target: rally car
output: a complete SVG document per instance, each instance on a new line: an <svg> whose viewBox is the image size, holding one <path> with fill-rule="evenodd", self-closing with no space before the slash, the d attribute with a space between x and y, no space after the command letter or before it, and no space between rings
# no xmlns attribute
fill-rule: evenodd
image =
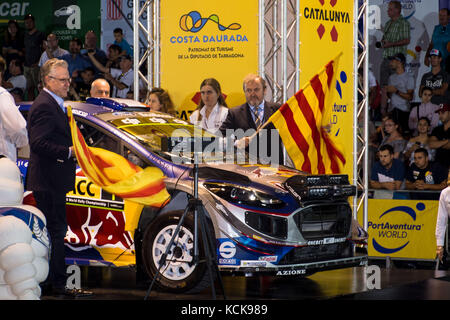
<svg viewBox="0 0 450 320"><path fill-rule="evenodd" d="M198 196L202 203L216 248L214 258L221 272L252 274L270 274L278 276L304 276L323 270L363 265L368 257L356 255L352 238L352 213L347 198L355 194L355 187L349 184L347 175L312 175L287 167L232 162L220 163L215 158L213 162L206 159L198 166ZM164 113L150 112L147 106L133 100L89 98L86 102L65 102L66 106L71 105L78 128L89 146L100 147L120 154L140 167L155 166L163 171L167 188L172 198L163 208L152 208L124 200L103 190L85 177L81 169L77 168L75 189L66 196L68 229L66 237L66 263L79 265L134 266L138 272L152 279L157 272L161 258L183 213L194 193L193 161L179 161L192 159L194 152L175 155L170 145L174 132L184 132L184 136L193 136L199 128L183 120ZM194 226L193 215L187 215L178 235L169 251L169 255L156 282L158 287L167 291L178 292L198 291L209 285L208 272L203 259L194 262ZM26 150L22 150L17 163L25 177L28 162ZM19 107L25 118L31 103L22 103ZM33 203L32 193L27 190L23 202ZM202 137L212 138L212 134L202 131Z"/></svg>

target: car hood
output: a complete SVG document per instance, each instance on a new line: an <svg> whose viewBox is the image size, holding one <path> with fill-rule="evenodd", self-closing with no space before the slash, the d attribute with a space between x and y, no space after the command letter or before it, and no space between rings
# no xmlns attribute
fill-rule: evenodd
<svg viewBox="0 0 450 320"><path fill-rule="evenodd" d="M199 178L210 181L219 181L242 185L260 184L285 190L282 184L284 182L289 178L296 175L306 175L306 173L290 168L284 166L274 167L267 165L258 164L252 165L224 164L205 164L199 166Z"/></svg>

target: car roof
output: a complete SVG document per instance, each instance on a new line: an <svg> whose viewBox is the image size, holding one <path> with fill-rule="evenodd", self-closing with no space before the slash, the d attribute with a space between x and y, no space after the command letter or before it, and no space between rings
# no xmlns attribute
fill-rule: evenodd
<svg viewBox="0 0 450 320"><path fill-rule="evenodd" d="M137 101L129 99L115 98L88 98L86 102L80 101L64 101L64 106L66 107L71 106L73 110L79 111L73 113L84 117L97 115L105 113L138 111L144 112L151 111L147 105ZM32 101L27 101L18 103L19 110L26 111L30 108L33 103ZM166 114L164 114L165 117L173 117Z"/></svg>

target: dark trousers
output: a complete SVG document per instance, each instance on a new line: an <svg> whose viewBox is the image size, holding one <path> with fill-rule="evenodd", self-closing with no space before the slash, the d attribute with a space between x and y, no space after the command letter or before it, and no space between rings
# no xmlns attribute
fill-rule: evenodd
<svg viewBox="0 0 450 320"><path fill-rule="evenodd" d="M55 288L64 288L66 284L67 275L66 275L64 239L67 231L66 208L66 193L58 192L49 192L35 191L33 193L38 208L42 211L46 218L47 225L46 226L51 239L51 253L49 267L49 274L46 283L53 286Z"/></svg>

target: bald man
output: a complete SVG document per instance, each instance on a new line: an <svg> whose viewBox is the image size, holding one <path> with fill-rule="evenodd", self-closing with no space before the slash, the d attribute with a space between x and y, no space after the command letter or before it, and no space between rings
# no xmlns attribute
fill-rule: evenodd
<svg viewBox="0 0 450 320"><path fill-rule="evenodd" d="M91 85L90 96L96 98L109 98L110 94L110 85L105 79L99 78L95 80L94 80Z"/></svg>

